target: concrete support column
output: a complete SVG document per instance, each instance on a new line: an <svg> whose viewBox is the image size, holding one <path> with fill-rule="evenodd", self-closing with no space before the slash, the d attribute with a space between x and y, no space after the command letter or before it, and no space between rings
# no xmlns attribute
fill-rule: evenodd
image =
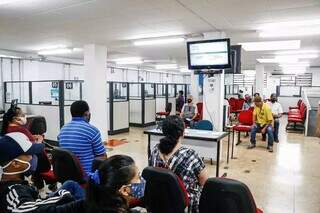
<svg viewBox="0 0 320 213"><path fill-rule="evenodd" d="M255 92L260 93L260 94L263 98L264 94L264 82L265 74L264 76L265 68L263 64L256 64L255 69L256 67L256 77Z"/></svg>
<svg viewBox="0 0 320 213"><path fill-rule="evenodd" d="M100 130L103 140L108 140L108 121L109 117L107 107L107 47L94 44L89 44L84 46L84 65L85 69L84 84L84 100L88 102L90 108L91 114L91 120L90 122Z"/></svg>
<svg viewBox="0 0 320 213"><path fill-rule="evenodd" d="M193 97L193 103L198 103L199 101L199 76L194 74L194 73L195 72L191 71L190 81L191 85L191 94Z"/></svg>

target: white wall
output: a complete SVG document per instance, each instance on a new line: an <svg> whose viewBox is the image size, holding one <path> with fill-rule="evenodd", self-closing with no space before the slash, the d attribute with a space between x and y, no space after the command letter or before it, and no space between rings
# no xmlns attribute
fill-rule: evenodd
<svg viewBox="0 0 320 213"><path fill-rule="evenodd" d="M320 86L320 68L310 68L309 72L313 73L312 74L312 86Z"/></svg>

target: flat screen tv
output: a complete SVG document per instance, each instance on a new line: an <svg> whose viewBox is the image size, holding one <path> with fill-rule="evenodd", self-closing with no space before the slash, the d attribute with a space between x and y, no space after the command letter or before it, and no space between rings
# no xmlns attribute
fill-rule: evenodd
<svg viewBox="0 0 320 213"><path fill-rule="evenodd" d="M230 54L230 39L218 39L216 40L206 40L187 42L187 46L188 66L189 70L215 69L225 69L231 67Z"/></svg>

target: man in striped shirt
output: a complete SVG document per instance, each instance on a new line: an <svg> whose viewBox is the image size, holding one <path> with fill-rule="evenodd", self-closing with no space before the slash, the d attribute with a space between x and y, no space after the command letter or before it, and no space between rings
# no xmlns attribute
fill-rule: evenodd
<svg viewBox="0 0 320 213"><path fill-rule="evenodd" d="M106 157L106 150L102 142L100 131L95 127L89 123L90 119L90 113L88 104L84 101L75 101L71 106L70 111L71 109L72 121L67 124L62 128L58 137L59 144L61 148L66 149L74 153L78 158L84 170L87 174L91 172L92 163L94 159L98 157L102 158Z"/></svg>

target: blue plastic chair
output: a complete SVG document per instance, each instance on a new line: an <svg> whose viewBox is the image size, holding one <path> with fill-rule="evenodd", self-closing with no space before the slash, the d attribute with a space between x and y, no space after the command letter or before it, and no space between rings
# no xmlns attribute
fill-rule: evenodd
<svg viewBox="0 0 320 213"><path fill-rule="evenodd" d="M203 130L207 130L212 131L213 129L213 124L208 120L201 120L195 124L195 129Z"/></svg>

